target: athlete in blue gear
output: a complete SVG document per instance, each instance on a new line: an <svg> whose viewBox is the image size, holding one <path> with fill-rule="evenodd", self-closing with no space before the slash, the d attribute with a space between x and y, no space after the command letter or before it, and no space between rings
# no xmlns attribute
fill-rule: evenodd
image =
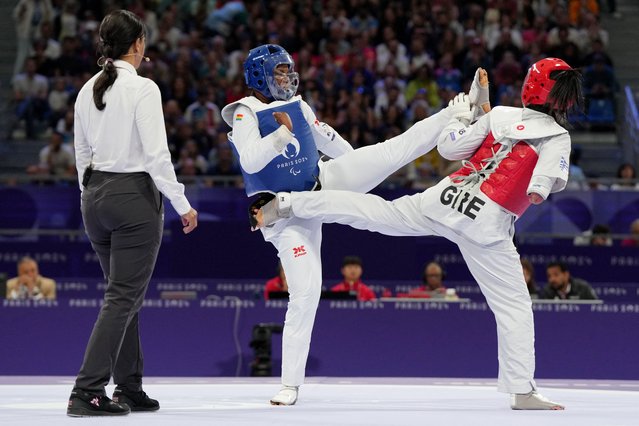
<svg viewBox="0 0 639 426"><path fill-rule="evenodd" d="M417 123L404 133L387 141L356 150L328 125L319 121L310 107L300 96L295 96L299 82L298 74L294 70L294 61L285 49L277 45L263 45L251 50L244 64L245 82L252 91L251 95L228 105L222 111L223 118L232 129L228 136L240 163L248 196L259 196L249 209L252 227L256 227L252 214L279 191L303 191L321 188L365 193L372 189L393 172L437 146L437 138L452 116L446 109ZM303 383L313 324L321 292L322 274L320 251L322 225L320 221L292 218L284 220L262 230L264 239L275 246L288 280L290 298L283 333L282 366L282 390L270 400L273 405L291 405L296 403L299 386ZM327 161L320 161L318 151L332 158Z"/></svg>

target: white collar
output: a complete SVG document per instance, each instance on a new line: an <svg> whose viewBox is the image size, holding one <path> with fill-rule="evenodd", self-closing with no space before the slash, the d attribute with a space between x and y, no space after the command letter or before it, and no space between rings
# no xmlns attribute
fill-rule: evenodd
<svg viewBox="0 0 639 426"><path fill-rule="evenodd" d="M116 68L124 69L137 76L137 72L134 66L128 62L123 60L118 59L113 62Z"/></svg>

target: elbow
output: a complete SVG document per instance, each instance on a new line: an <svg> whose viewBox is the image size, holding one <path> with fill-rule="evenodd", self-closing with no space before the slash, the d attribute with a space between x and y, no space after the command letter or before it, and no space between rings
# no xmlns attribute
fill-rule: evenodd
<svg viewBox="0 0 639 426"><path fill-rule="evenodd" d="M447 149L443 147L438 145L437 150L441 157L447 160L452 161L451 155Z"/></svg>
<svg viewBox="0 0 639 426"><path fill-rule="evenodd" d="M263 167L264 166L260 167L261 165L254 163L256 162L244 161L240 160L240 165L243 171L249 174L253 174L257 173L263 169Z"/></svg>
<svg viewBox="0 0 639 426"><path fill-rule="evenodd" d="M453 161L456 160L455 150L456 146L454 142L450 139L450 134L445 131L438 137L437 143L437 150L441 157L447 160Z"/></svg>
<svg viewBox="0 0 639 426"><path fill-rule="evenodd" d="M437 149L437 150L441 157L442 157L447 160L451 161L455 161L465 158L458 155L460 154L454 152L454 148L449 145L451 144L441 143L443 144L438 144Z"/></svg>

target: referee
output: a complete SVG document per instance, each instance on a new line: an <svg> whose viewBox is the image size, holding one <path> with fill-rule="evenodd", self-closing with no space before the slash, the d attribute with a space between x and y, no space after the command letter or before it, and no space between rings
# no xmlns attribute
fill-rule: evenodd
<svg viewBox="0 0 639 426"><path fill-rule="evenodd" d="M87 346L83 361L68 404L67 415L72 416L100 416L125 415L132 411L154 411L159 409L159 402L148 397L142 389L143 358L139 335L138 316L148 284L154 269L163 230L163 206L161 193L167 197L182 219L184 233L190 233L197 225L197 213L190 205L184 194L184 186L177 181L168 149L159 87L151 80L138 76L136 70L144 58L146 30L140 19L129 11L117 10L106 16L99 28L100 72L88 81L79 92L75 106L75 139L76 161L80 181L82 214L86 231L97 254L107 283L104 301ZM105 388L112 375L116 386L112 400L106 395Z"/></svg>

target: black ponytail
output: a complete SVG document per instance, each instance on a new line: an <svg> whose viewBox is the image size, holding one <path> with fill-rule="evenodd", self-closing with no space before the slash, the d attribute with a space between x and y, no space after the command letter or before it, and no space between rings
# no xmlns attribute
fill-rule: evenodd
<svg viewBox="0 0 639 426"><path fill-rule="evenodd" d="M115 82L117 75L117 70L113 62L114 59L118 59L127 53L131 45L140 37L144 37L146 33L144 25L141 20L137 16L130 12L125 10L118 10L111 13L104 18L100 26L99 31L100 41L98 45L98 51L101 57L97 64L103 67L103 71L96 80L93 89L93 98L95 105L98 110L104 110L106 104L103 99L105 91Z"/></svg>
<svg viewBox="0 0 639 426"><path fill-rule="evenodd" d="M582 111L584 102L582 88L582 77L580 72L575 69L568 70L558 70L550 73L550 78L556 81L549 93L546 104L542 105L529 105L528 108L542 112L552 116L558 124L564 127L568 127L568 120L567 115L570 110L574 110Z"/></svg>

